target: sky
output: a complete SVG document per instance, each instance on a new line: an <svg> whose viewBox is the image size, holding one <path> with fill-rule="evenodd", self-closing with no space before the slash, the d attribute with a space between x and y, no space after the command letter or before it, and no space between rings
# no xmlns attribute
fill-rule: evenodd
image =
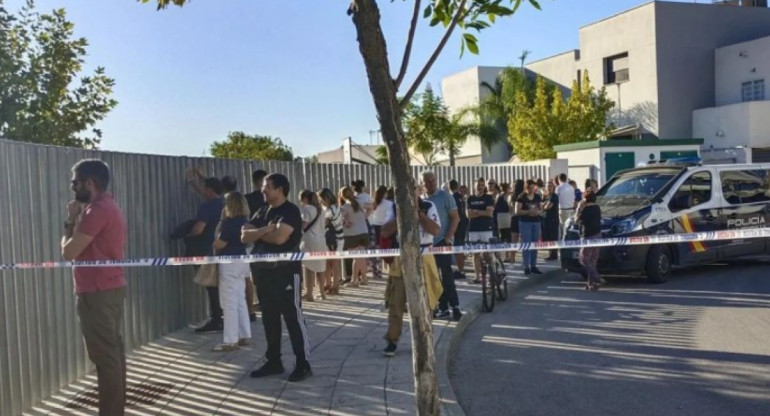
<svg viewBox="0 0 770 416"><path fill-rule="evenodd" d="M225 139L231 130L279 137L301 157L340 147L345 136L362 145L376 140L378 125L353 25L346 13L349 0L194 0L184 7L155 11L155 5L129 0L88 1L78 0L36 0L37 11L46 12L63 7L75 27L75 35L87 38L86 75L99 65L116 81L113 96L120 104L95 126L103 130L102 150L197 156L206 155L211 142ZM512 18L498 19L496 25L479 35L480 55L460 54L458 35L453 37L425 80L439 91L441 78L478 65L518 65L522 50L531 50L528 62L577 48L579 27L647 2L643 0L540 0L542 12L524 4ZM392 72L399 70L413 1L381 0L382 25L388 44ZM403 93L432 52L443 32L442 26L431 27L423 20L418 28ZM11 11L19 10L24 0L0 0Z"/></svg>

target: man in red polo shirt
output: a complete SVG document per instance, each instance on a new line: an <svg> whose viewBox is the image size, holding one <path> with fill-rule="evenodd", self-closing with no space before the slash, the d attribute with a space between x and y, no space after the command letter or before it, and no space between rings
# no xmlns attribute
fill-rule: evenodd
<svg viewBox="0 0 770 416"><path fill-rule="evenodd" d="M73 273L78 317L89 357L96 367L99 393L99 415L119 416L124 415L126 384L126 364L124 344L122 334L122 319L127 285L122 267L75 267ZM71 188L76 198L67 205L68 218L64 225L65 231L61 246L63 259L80 261L99 260L124 260L124 246L126 238L126 222L123 214L110 193L106 192L110 179L109 167L102 160L86 159L74 164Z"/></svg>

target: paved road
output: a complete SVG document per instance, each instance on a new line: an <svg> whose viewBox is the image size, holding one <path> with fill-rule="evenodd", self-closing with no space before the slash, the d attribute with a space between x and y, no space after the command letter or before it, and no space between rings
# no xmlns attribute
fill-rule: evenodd
<svg viewBox="0 0 770 416"><path fill-rule="evenodd" d="M468 416L483 415L643 415L710 416L717 415L770 416L770 263L745 263L708 266L676 273L667 284L651 285L640 279L616 278L598 293L585 292L579 276L567 275L511 297L491 314L483 314L464 334L450 370L450 378L459 401Z"/></svg>

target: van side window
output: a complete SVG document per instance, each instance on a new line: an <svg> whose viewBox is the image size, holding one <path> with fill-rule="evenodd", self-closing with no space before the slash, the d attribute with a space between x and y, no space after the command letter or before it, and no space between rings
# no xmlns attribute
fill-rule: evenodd
<svg viewBox="0 0 770 416"><path fill-rule="evenodd" d="M723 198L728 204L733 205L770 201L770 175L768 171L762 170L731 170L721 172L720 175Z"/></svg>
<svg viewBox="0 0 770 416"><path fill-rule="evenodd" d="M698 172L692 175L679 187L674 196L669 203L669 207L672 212L676 212L686 209L692 208L710 201L712 195L711 174L706 171L702 172Z"/></svg>

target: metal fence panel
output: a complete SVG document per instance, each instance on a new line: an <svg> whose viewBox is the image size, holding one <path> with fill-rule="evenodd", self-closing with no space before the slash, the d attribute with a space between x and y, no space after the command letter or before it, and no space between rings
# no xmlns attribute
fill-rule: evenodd
<svg viewBox="0 0 770 416"><path fill-rule="evenodd" d="M65 205L72 197L69 187L70 169L75 162L86 157L100 158L111 166L113 179L110 188L118 204L123 208L129 226L127 252L128 257L157 257L182 255L183 248L179 241L170 241L169 236L175 226L194 216L199 199L186 185L184 174L188 166L199 166L209 176L233 175L241 188L251 191L251 172L258 168L287 175L292 185L290 196L294 201L301 189L317 190L328 186L334 193L355 179L363 179L371 189L393 183L388 166L376 166L240 161L95 151L45 146L0 140L0 211L3 215L0 225L0 264L60 259L59 245L65 213ZM0 280L0 415L16 415L90 371L91 366L87 359L78 326L70 271L59 269L2 271ZM126 268L129 290L126 302L124 329L126 348L130 350L206 317L205 291L192 283L192 267ZM477 177L493 177L500 182L547 176L547 168L543 166L487 166L433 167L441 184L454 178L471 187ZM424 167L414 166L411 173L417 178Z"/></svg>

